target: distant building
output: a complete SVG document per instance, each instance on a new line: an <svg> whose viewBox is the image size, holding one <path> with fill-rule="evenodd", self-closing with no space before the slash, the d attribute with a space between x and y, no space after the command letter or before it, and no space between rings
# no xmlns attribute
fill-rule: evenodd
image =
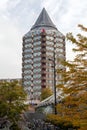
<svg viewBox="0 0 87 130"><path fill-rule="evenodd" d="M17 78L15 79L0 79L0 82L4 82L7 81L8 82L17 81L21 83L22 78L21 80L21 78Z"/></svg>
<svg viewBox="0 0 87 130"><path fill-rule="evenodd" d="M41 89L42 90L43 88L50 87L53 91L54 85L54 66L56 70L57 69L65 69L63 65L61 65L60 60L60 59L65 60L65 39L64 35L60 32L58 30L51 20L48 14L45 9L44 7L43 9L39 16L37 20L28 33L24 35L23 39L23 43L22 62L22 81L24 88L27 92L30 100L40 100ZM59 82L59 79L61 79L61 75L56 74L56 84L60 83ZM54 63L55 61L55 65Z"/></svg>

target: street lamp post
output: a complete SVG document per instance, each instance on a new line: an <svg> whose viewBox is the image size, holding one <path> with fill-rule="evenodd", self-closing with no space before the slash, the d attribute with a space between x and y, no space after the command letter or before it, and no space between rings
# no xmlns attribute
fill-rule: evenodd
<svg viewBox="0 0 87 130"><path fill-rule="evenodd" d="M54 114L56 115L57 114L57 110L56 106L57 104L56 91L56 66L55 59L56 61L55 54L55 43L54 41L54 46L53 59L48 59L53 62L53 66L52 66L54 70Z"/></svg>
<svg viewBox="0 0 87 130"><path fill-rule="evenodd" d="M29 104L33 105L33 89L31 87L31 96L30 94L31 98L30 96L31 103Z"/></svg>
<svg viewBox="0 0 87 130"><path fill-rule="evenodd" d="M57 114L57 110L56 107L57 103L56 94L56 66L55 59L56 61L55 56L55 42L54 44L54 62L53 60L54 66L54 110L55 116Z"/></svg>

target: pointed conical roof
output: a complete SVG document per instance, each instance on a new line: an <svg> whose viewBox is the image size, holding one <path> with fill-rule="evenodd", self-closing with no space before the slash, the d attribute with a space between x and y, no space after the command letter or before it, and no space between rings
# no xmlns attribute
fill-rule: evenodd
<svg viewBox="0 0 87 130"><path fill-rule="evenodd" d="M37 20L31 29L31 30L35 29L39 27L48 27L52 28L57 29L56 27L51 20L46 10L45 9L44 7L40 14Z"/></svg>

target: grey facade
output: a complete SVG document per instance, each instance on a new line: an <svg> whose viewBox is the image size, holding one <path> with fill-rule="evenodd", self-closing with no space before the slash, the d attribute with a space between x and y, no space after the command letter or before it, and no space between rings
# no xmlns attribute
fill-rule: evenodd
<svg viewBox="0 0 87 130"><path fill-rule="evenodd" d="M42 90L43 88L50 87L53 91L54 83L54 58L55 60L55 69L61 68L59 69L64 69L64 67L65 66L61 65L60 60L61 59L65 60L65 38L63 34L57 30L56 26L54 25L49 16L44 8L43 9L39 16L37 20L31 29L28 33L24 35L23 40L23 44L22 63L22 81L24 88L27 92L30 100L40 100L41 89ZM59 79L61 79L61 75L56 74L56 84L58 84L59 83ZM54 56L54 51L55 53L55 59Z"/></svg>

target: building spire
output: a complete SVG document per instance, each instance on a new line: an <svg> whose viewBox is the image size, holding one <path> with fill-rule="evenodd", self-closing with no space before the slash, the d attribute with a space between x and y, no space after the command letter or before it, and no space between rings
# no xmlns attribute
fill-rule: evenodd
<svg viewBox="0 0 87 130"><path fill-rule="evenodd" d="M43 8L38 18L35 23L31 29L31 30L35 29L39 27L50 27L56 29L58 29L56 27L51 20L46 10L44 9L46 8Z"/></svg>

